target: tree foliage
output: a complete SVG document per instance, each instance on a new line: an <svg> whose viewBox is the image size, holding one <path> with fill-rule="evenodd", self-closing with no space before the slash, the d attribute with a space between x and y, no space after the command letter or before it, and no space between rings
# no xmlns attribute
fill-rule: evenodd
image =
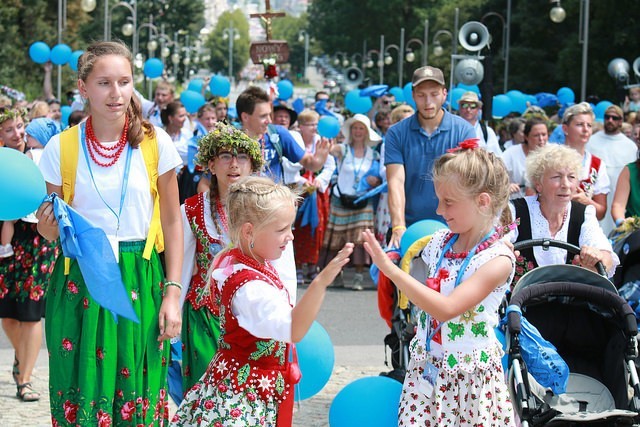
<svg viewBox="0 0 640 427"><path fill-rule="evenodd" d="M249 24L243 12L239 8L231 12L228 11L221 14L215 28L210 34L205 43L206 47L210 49L211 53L211 58L208 65L211 72L228 75L229 63L229 51L231 39L228 37L233 37L233 52L232 59L234 76L237 76L249 60ZM229 35L231 26L233 27L233 34Z"/></svg>

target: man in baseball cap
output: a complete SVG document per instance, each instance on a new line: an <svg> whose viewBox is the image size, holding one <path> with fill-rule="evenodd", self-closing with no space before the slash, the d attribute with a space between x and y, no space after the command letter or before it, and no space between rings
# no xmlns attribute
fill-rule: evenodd
<svg viewBox="0 0 640 427"><path fill-rule="evenodd" d="M458 101L458 112L461 117L473 126L477 137L480 141L480 146L499 155L502 153L497 136L493 130L484 123L482 122L480 117L483 104L476 93L472 91L467 91L462 95Z"/></svg>

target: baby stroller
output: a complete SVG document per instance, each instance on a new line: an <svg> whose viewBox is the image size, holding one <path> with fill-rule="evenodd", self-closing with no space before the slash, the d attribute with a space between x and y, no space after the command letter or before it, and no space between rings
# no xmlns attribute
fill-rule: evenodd
<svg viewBox="0 0 640 427"><path fill-rule="evenodd" d="M511 294L509 306L521 309L522 314L540 333L542 337L552 343L568 366L570 372L565 393L555 394L549 389L541 386L529 373L523 358L521 343L521 316L514 311L507 315L507 349L509 361L509 388L514 408L524 426L552 425L557 426L589 425L608 426L631 425L640 421L640 387L634 359L637 355L637 323L633 312L627 302L619 296L615 287L607 278L581 267L566 264L538 267L528 272L518 281ZM580 248L565 242L543 239L518 242L514 247L519 250L535 246L558 247L579 254ZM598 270L604 274L604 267L600 264Z"/></svg>
<svg viewBox="0 0 640 427"><path fill-rule="evenodd" d="M627 235L623 235L613 234L609 236L613 243L613 247L614 251L618 256L620 260L620 265L617 269L613 279L614 286L619 289L624 285L631 282L636 282L640 281L640 230L636 230Z"/></svg>

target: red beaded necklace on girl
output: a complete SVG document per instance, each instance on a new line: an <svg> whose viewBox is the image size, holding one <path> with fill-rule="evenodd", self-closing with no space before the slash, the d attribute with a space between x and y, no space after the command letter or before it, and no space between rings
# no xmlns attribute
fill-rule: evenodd
<svg viewBox="0 0 640 427"><path fill-rule="evenodd" d="M228 223L226 213L223 205L219 197L215 197L215 207L216 212L219 220L219 225L212 211L212 215L216 229L219 235L227 234L228 228ZM211 203L212 206L214 203Z"/></svg>
<svg viewBox="0 0 640 427"><path fill-rule="evenodd" d="M494 233L479 244L475 250L474 256L475 255L491 246L492 244L517 227L520 222L519 219L503 227L497 226ZM469 255L469 251L457 253L451 249L444 253L444 257L450 259L465 259ZM455 234L450 232L445 238L443 245L445 246L452 239ZM565 212L565 220L566 218L566 210Z"/></svg>
<svg viewBox="0 0 640 427"><path fill-rule="evenodd" d="M259 262L255 259L251 257L244 254L238 247L232 250L234 258L241 263L258 271L268 277L273 283L279 287L283 286L281 281L275 269L271 266L269 262L266 262L263 264Z"/></svg>
<svg viewBox="0 0 640 427"><path fill-rule="evenodd" d="M128 130L129 120L127 116L125 116L125 122L123 130L118 143L112 146L108 146L98 141L95 135L92 124L92 117L90 116L86 122L86 143L89 154L93 161L98 165L102 167L109 167L115 164L118 160L123 152L128 140ZM107 160L103 162L99 157Z"/></svg>

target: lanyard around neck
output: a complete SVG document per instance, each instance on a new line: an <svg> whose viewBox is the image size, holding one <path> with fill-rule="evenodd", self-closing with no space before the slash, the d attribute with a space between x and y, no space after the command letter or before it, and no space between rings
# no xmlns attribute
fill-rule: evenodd
<svg viewBox="0 0 640 427"><path fill-rule="evenodd" d="M81 123L81 143L89 172L93 185L98 195L104 204L115 217L117 221L117 226L116 231L118 231L120 226L120 222L126 194L131 162L132 153L132 149L129 145L127 148L127 155L125 165L125 169L121 189L120 206L117 214L111 206L107 203L99 190L94 177L88 152L85 132L85 123Z"/></svg>
<svg viewBox="0 0 640 427"><path fill-rule="evenodd" d="M363 165L366 159L367 152L365 146L363 157L358 166L356 170L356 160L355 151L353 147L354 146L350 146L350 150L352 155L352 161L354 168L354 174L356 183L359 182L359 176Z"/></svg>

